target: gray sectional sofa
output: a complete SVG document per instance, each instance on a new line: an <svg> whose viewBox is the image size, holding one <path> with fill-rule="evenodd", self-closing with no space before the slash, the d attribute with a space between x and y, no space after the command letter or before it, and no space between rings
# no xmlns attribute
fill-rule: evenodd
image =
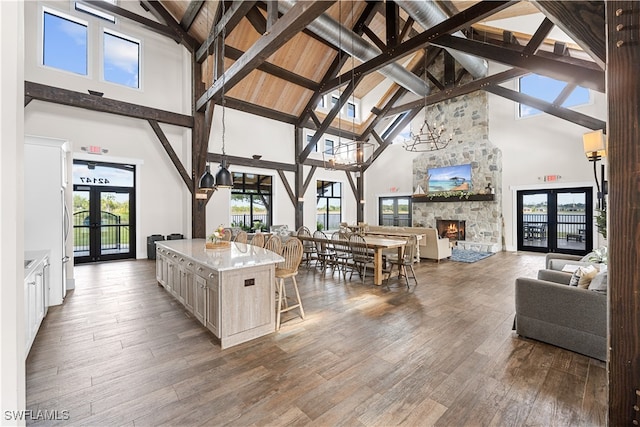
<svg viewBox="0 0 640 427"><path fill-rule="evenodd" d="M554 345L604 361L607 356L607 297L605 293L568 285L573 274L560 271L562 267L558 268L561 262L552 263L548 256L547 267L557 267L540 270L537 278L517 278L515 285L515 301L516 309L515 328L518 335ZM565 261L577 264L580 258L576 257Z"/></svg>

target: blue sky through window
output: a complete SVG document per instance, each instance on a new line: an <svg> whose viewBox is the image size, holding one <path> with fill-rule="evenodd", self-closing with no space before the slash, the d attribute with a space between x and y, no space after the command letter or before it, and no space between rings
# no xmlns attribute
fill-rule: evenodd
<svg viewBox="0 0 640 427"><path fill-rule="evenodd" d="M519 78L520 92L548 102L553 102L568 83L536 74L531 74ZM587 88L577 86L562 104L563 107L570 107L589 103L589 92ZM540 110L534 108L520 103L520 117L524 117L539 114Z"/></svg>
<svg viewBox="0 0 640 427"><path fill-rule="evenodd" d="M130 87L135 88L139 88L139 43L104 31L104 79L107 81L124 85Z"/></svg>
<svg viewBox="0 0 640 427"><path fill-rule="evenodd" d="M53 14L46 12L44 14L44 22L43 61L44 65L64 70L83 75L87 75L87 26Z"/></svg>

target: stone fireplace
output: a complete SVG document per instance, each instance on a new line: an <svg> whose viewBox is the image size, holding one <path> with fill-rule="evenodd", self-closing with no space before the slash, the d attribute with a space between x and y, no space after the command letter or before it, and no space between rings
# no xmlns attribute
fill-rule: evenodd
<svg viewBox="0 0 640 427"><path fill-rule="evenodd" d="M466 221L462 220L448 220L436 219L436 227L440 238L448 238L449 240L456 241L465 240L465 229Z"/></svg>
<svg viewBox="0 0 640 427"><path fill-rule="evenodd" d="M503 229L502 218L502 153L489 139L487 112L487 94L481 91L444 101L428 108L428 115L435 123L443 123L446 131L453 133L453 139L445 149L423 153L413 159L413 188L428 188L429 168L471 164L471 177L470 190L471 194L483 194L488 184L495 190L494 195L486 199L459 196L454 194L445 194L431 200L427 197L415 197L412 204L412 222L414 226L436 227L440 235L460 242L465 247L478 247L494 252L502 250ZM441 229L438 222L443 219L450 220L463 230L455 233Z"/></svg>

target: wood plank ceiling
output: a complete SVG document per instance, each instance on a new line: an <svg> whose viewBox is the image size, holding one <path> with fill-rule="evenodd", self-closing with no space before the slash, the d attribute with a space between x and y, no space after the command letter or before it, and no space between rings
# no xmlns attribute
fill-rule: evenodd
<svg viewBox="0 0 640 427"><path fill-rule="evenodd" d="M561 6L525 1L514 1L481 19L459 27L473 41L460 47L458 38L446 35L435 37L432 44L447 48L452 46L486 58L529 71L544 74L544 67L555 68L551 76L569 81L569 76L578 74L582 79L580 83L597 90L604 90L603 54L604 2L583 1L563 2ZM327 110L308 111L310 99L318 99L325 77L343 75L341 90L349 83L351 70L355 67L362 66L362 62L342 51L339 72L334 68L340 49L349 50L340 40L328 41L306 29L295 35L225 93L228 106L304 126L314 122L317 129L327 116ZM340 22L345 32L359 24L357 31L367 43L380 49L384 54L393 56L397 44L406 43L426 31L399 7L394 25L389 27L387 20L387 2L337 1L324 13ZM226 35L224 69L226 70L262 38L270 25L269 2L245 2L246 12ZM373 111L362 111L362 120L358 123L334 117L329 126L362 135L380 120L379 113L398 91L407 93L404 89L382 75L376 68L359 79L352 96L361 99L373 92L379 94ZM160 4L197 43L203 43L221 18L222 2L215 0L207 1L197 0L187 1L161 0ZM553 24L540 27L538 35L505 31L491 24L497 20L540 12L568 34L577 38L576 44L559 44L546 37ZM391 61L410 71L419 70L419 78L425 78L422 68L426 42L421 47ZM437 1L438 6L449 16L472 10L479 1ZM201 60L203 81L208 88L214 84L215 57L213 43L206 58ZM436 93L456 85L465 71L457 64L458 77L452 82L429 81L430 91ZM530 57L517 61L516 56L526 48ZM238 2L227 1L225 11L238 6ZM586 60L569 57L570 47L572 55L592 56ZM397 114L401 96L396 97L393 112ZM546 111L551 109L552 105L536 105ZM395 28L396 35L390 34L388 28ZM518 95L497 93L514 98ZM581 20L572 19L571 16L582 16Z"/></svg>

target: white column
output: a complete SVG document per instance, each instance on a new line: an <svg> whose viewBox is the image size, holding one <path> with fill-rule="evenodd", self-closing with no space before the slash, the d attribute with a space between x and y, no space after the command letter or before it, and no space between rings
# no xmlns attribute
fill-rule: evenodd
<svg viewBox="0 0 640 427"><path fill-rule="evenodd" d="M24 425L24 421L19 422L12 418L7 420L6 411L19 411L25 409L25 360L24 356L25 340L23 281L24 283L23 254L23 150L24 126L24 3L20 1L0 1L0 95L0 308L0 401L2 412L0 416L0 425Z"/></svg>

